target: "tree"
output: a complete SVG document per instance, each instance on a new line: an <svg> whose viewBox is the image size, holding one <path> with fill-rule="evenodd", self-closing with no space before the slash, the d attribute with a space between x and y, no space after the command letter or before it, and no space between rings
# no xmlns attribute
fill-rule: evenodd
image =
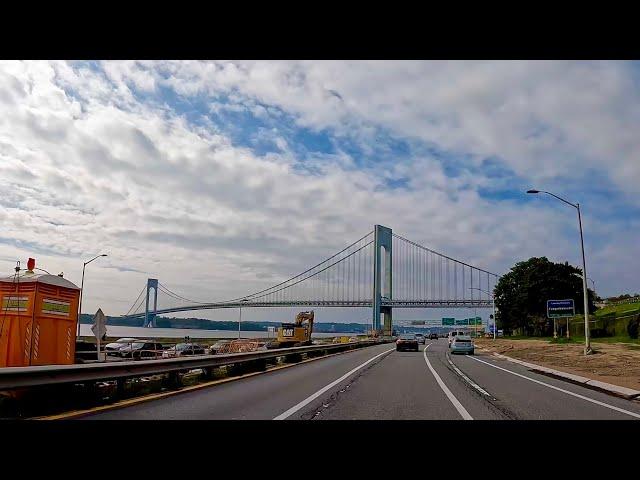
<svg viewBox="0 0 640 480"><path fill-rule="evenodd" d="M547 335L553 332L553 320L547 319L546 302L551 299L573 299L577 313L583 313L583 291L581 275L582 270L567 263L551 263L546 257L533 257L526 261L516 263L509 272L500 278L494 290L498 327L504 329L507 333L517 329L526 335ZM594 298L595 294L592 290L588 289L590 314L595 311Z"/></svg>

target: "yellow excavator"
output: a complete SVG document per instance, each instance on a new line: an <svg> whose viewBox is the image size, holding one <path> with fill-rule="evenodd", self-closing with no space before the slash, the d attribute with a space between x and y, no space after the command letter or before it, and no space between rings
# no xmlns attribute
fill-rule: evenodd
<svg viewBox="0 0 640 480"><path fill-rule="evenodd" d="M313 329L314 317L314 311L306 311L298 313L295 319L295 323L284 323L278 328L277 339L267 344L267 348L271 349L303 346L312 344L311 338Z"/></svg>

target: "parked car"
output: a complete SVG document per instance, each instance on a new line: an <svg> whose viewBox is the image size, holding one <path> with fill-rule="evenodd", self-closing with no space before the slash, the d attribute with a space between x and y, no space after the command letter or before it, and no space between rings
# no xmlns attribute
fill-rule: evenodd
<svg viewBox="0 0 640 480"><path fill-rule="evenodd" d="M215 355L215 354L228 353L229 349L229 345L231 342L231 340L220 340L209 347L209 353Z"/></svg>
<svg viewBox="0 0 640 480"><path fill-rule="evenodd" d="M432 333L429 335L429 339L431 340L435 340L433 339L437 340L439 337L437 333Z"/></svg>
<svg viewBox="0 0 640 480"><path fill-rule="evenodd" d="M157 358L162 356L163 347L161 343L154 341L137 341L120 348L116 353L122 358L140 359L143 358Z"/></svg>
<svg viewBox="0 0 640 480"><path fill-rule="evenodd" d="M120 355L117 352L123 347L125 347L135 342L139 342L140 340L136 338L120 338L114 342L108 343L104 348L107 354L107 355L118 356Z"/></svg>
<svg viewBox="0 0 640 480"><path fill-rule="evenodd" d="M454 337L454 338L450 346L451 353L464 353L472 355L474 354L474 343L469 335L458 335Z"/></svg>
<svg viewBox="0 0 640 480"><path fill-rule="evenodd" d="M204 355L206 351L205 347L201 345L193 343L180 343L167 349L162 352L162 358L172 358L181 356Z"/></svg>
<svg viewBox="0 0 640 480"><path fill-rule="evenodd" d="M419 343L425 344L426 339L424 335L420 333L416 333L418 334L415 334L416 338L418 340L418 344Z"/></svg>
<svg viewBox="0 0 640 480"><path fill-rule="evenodd" d="M418 341L415 334L403 334L399 336L396 342L396 351L411 350L415 351L419 351Z"/></svg>

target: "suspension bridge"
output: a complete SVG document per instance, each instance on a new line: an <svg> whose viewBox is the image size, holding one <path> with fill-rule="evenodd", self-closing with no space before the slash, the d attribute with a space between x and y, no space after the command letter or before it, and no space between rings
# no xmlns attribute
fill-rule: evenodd
<svg viewBox="0 0 640 480"><path fill-rule="evenodd" d="M372 327L380 331L384 320L384 332L391 332L393 308L486 308L492 306L491 294L498 278L496 274L442 254L397 235L388 227L376 225L373 230L332 256L300 273L271 287L239 297L221 301L201 302L187 298L171 290L155 279L149 279L124 318L144 318L143 327L155 327L157 316L170 313L212 309L258 307L368 307L373 309Z"/></svg>

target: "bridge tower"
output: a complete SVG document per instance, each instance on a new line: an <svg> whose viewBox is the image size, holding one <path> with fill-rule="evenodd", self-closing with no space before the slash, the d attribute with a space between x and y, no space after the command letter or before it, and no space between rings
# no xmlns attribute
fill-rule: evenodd
<svg viewBox="0 0 640 480"><path fill-rule="evenodd" d="M147 282L146 293L145 316L143 327L149 327L151 328L156 326L156 315L155 313L157 309L158 282L159 280L149 278ZM149 310L150 298L150 290L153 289L153 307L152 311Z"/></svg>
<svg viewBox="0 0 640 480"><path fill-rule="evenodd" d="M389 300L393 299L392 292L392 229L379 225L375 225L374 234L374 261L373 304L373 329L379 331L381 328L381 314L384 314L384 335L391 335L392 329L392 306L382 306L382 296Z"/></svg>

